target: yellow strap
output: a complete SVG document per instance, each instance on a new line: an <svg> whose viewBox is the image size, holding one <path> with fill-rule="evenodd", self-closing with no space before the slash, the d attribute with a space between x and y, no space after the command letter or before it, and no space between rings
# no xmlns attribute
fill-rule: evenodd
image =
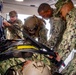
<svg viewBox="0 0 76 75"><path fill-rule="evenodd" d="M15 48L20 49L34 49L38 50L39 49L34 46L28 45L19 45Z"/></svg>

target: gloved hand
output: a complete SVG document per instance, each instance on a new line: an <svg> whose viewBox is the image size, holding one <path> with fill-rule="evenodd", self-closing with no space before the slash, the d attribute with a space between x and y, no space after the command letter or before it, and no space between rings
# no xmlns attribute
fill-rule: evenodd
<svg viewBox="0 0 76 75"><path fill-rule="evenodd" d="M53 63L58 67L62 66L60 65L65 63L63 61L63 59L62 61L58 53L56 53L56 57L51 56L47 56L47 58L49 58L52 63Z"/></svg>
<svg viewBox="0 0 76 75"><path fill-rule="evenodd" d="M6 21L3 21L3 25L6 27L11 26L11 24Z"/></svg>

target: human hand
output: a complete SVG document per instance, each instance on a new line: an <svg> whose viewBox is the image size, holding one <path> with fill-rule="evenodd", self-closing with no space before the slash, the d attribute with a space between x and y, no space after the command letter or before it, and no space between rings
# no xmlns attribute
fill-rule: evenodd
<svg viewBox="0 0 76 75"><path fill-rule="evenodd" d="M6 21L3 21L3 25L6 27L11 26L11 24Z"/></svg>
<svg viewBox="0 0 76 75"><path fill-rule="evenodd" d="M55 52L56 56L57 57L51 56L49 56L49 58L53 64L54 63L57 67L60 67L63 63L65 65L63 60L61 58L58 53Z"/></svg>
<svg viewBox="0 0 76 75"><path fill-rule="evenodd" d="M61 59L61 58L57 52L56 55L57 56L56 59L58 61L62 60Z"/></svg>
<svg viewBox="0 0 76 75"><path fill-rule="evenodd" d="M59 62L61 59L58 53L56 51L55 53L57 57L55 59ZM54 56L50 56L48 57L52 59L53 57Z"/></svg>

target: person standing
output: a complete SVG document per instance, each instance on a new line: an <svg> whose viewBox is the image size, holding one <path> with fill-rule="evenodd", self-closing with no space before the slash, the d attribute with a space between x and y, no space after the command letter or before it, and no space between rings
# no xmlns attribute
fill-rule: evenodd
<svg viewBox="0 0 76 75"><path fill-rule="evenodd" d="M56 13L56 11L50 7L50 5L46 3L44 3L40 4L40 6L38 8L38 12L41 17L45 19L49 19L50 21L50 27L51 25L50 33L51 37L50 38L47 42L47 47L48 47L53 50L56 51L57 51L57 48L59 44L61 41L61 39L65 29L65 23L59 16L55 15ZM53 75L54 72L56 67L55 66L51 64L50 68L51 66L51 71Z"/></svg>
<svg viewBox="0 0 76 75"><path fill-rule="evenodd" d="M65 24L63 20L58 16L55 16L55 13L56 11L50 7L50 5L46 3L44 3L40 4L40 6L38 8L38 12L41 17L45 19L50 19L50 28L51 26L50 33L51 37L50 38L47 42L47 46L50 48L56 49L58 45L59 44L63 33L65 28Z"/></svg>
<svg viewBox="0 0 76 75"><path fill-rule="evenodd" d="M16 11L11 11L9 12L10 20L9 21L3 21L3 26L5 28L6 31L6 39L4 40L5 41L5 43L4 42L2 42L3 43L3 48L6 49L6 48L4 48L6 46L8 47L8 46L11 46L12 43L14 43L15 46L15 43L14 42L18 42L18 41L16 41L17 39L22 39L23 38L22 33L20 31L16 29L16 27L21 30L21 27L22 27L22 21L18 19L18 16ZM5 55L3 57L7 58L5 60L3 60L2 61L0 60L0 73L1 75L4 75L9 69L11 66L14 66L23 62L26 60L24 58L21 58L19 57L19 58L15 58L14 56L11 58L11 57L8 51L10 50L11 51L11 50L14 50L14 47L9 48L7 50L4 50L0 48L1 51L2 51L1 53L3 52L4 53L6 52L6 55L9 55L9 56L5 57ZM14 71L14 69L13 70L10 70L11 72L10 72L11 74L10 75L16 74L16 72ZM9 42L8 39L13 41L10 44L8 44ZM15 70L17 71L17 69L19 69L19 66L18 67L15 67ZM13 53L10 54L13 55ZM8 73L7 75L9 75ZM2 46L2 44L1 45ZM6 42L7 41L7 42ZM7 52L6 51L7 51ZM7 53L8 53L8 54ZM15 54L14 54L15 55Z"/></svg>
<svg viewBox="0 0 76 75"><path fill-rule="evenodd" d="M70 61L68 60L73 59L69 62L68 63L66 67L65 69L64 67L64 71L63 69L61 73L64 75L76 75L76 8L74 6L73 2L70 0L58 0L56 4L55 5L57 9L57 14L60 14L61 18L66 21L66 28L62 38L61 44L60 42L58 49L58 52L61 58L61 59L66 60L69 56L70 54L70 58L66 61ZM72 56L71 54L72 52Z"/></svg>
<svg viewBox="0 0 76 75"><path fill-rule="evenodd" d="M18 15L16 11L14 10L12 11L10 11L9 14L10 19L8 21L4 21L3 24L6 25L12 25L7 27L5 25L6 31L6 39L22 39L23 38L22 33L15 27L18 27L21 31L23 23L22 22L19 18L18 20Z"/></svg>

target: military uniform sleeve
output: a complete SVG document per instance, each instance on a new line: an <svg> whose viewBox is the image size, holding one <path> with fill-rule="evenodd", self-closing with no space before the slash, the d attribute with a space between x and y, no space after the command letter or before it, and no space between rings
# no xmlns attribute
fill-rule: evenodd
<svg viewBox="0 0 76 75"><path fill-rule="evenodd" d="M22 24L22 21L18 19L18 20L16 20L16 22L13 23L14 27L13 29L15 30L11 32L13 34L11 34L11 37L12 39L23 39L23 35L22 32L20 30L22 30L22 26L23 24ZM18 29L20 29L19 31ZM18 28L18 29L17 29Z"/></svg>
<svg viewBox="0 0 76 75"><path fill-rule="evenodd" d="M44 25L39 32L39 42L40 42L46 45L47 39L47 30Z"/></svg>
<svg viewBox="0 0 76 75"><path fill-rule="evenodd" d="M51 37L48 41L47 43L48 47L50 47L51 49L51 47L56 49L56 48L59 44L61 40L62 36L63 32L64 34L65 26L65 22L63 22L61 18L57 17L54 17L53 20L52 30Z"/></svg>
<svg viewBox="0 0 76 75"><path fill-rule="evenodd" d="M67 14L66 19L67 24L66 25L66 29L63 35L62 41L61 42L58 48L58 52L60 56L62 59L62 60L66 60L73 50L74 48L76 51L76 9L72 9L72 11L71 11ZM76 53L72 52L75 53L71 56L72 60L71 60L69 64L68 62L67 68L66 66L65 70L62 71L62 74L68 75L72 75L76 74ZM74 59L73 57L74 54Z"/></svg>

